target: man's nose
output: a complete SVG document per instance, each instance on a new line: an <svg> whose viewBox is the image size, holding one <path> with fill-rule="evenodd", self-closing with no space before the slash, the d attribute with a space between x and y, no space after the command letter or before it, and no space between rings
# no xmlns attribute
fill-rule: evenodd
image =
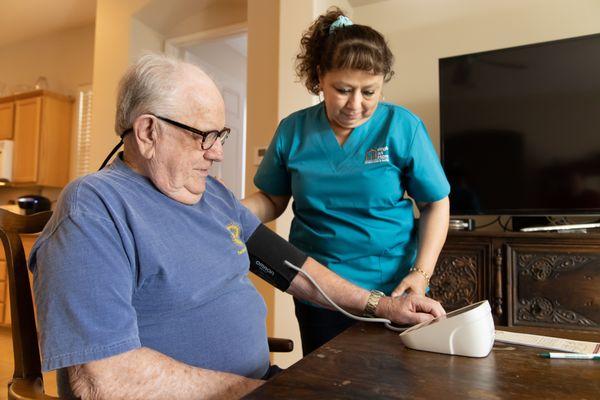
<svg viewBox="0 0 600 400"><path fill-rule="evenodd" d="M206 150L204 156L207 159L213 161L219 162L223 161L224 157L223 145L220 139L217 139L210 149Z"/></svg>

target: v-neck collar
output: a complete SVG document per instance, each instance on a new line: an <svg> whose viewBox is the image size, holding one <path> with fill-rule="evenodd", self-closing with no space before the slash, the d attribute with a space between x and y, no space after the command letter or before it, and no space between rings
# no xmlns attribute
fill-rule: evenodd
<svg viewBox="0 0 600 400"><path fill-rule="evenodd" d="M368 129L371 121L379 109L379 105L369 119L364 123L353 129L349 136L346 140L343 145L340 145L336 138L335 134L327 118L324 101L319 105L318 117L318 121L319 141L326 157L334 170L338 170L346 161L352 159L368 136Z"/></svg>

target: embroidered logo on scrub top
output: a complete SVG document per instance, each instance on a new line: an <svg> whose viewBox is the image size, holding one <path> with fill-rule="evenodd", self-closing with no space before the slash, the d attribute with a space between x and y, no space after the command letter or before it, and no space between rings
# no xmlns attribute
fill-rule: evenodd
<svg viewBox="0 0 600 400"><path fill-rule="evenodd" d="M370 149L366 152L364 164L370 164L375 163L388 162L389 160L388 150L388 146L383 147L375 148Z"/></svg>
<svg viewBox="0 0 600 400"><path fill-rule="evenodd" d="M236 224L232 223L228 225L227 225L226 229L230 232L231 239L233 243L237 246L238 246L237 254L240 255L245 253L246 251L246 247L244 243L240 238L240 231L241 233L240 227Z"/></svg>

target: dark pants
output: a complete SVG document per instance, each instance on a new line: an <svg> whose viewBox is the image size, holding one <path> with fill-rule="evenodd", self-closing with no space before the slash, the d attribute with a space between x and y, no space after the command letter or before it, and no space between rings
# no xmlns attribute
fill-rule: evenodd
<svg viewBox="0 0 600 400"><path fill-rule="evenodd" d="M294 299L295 307L295 313L299 324L303 351L303 355L305 356L324 344L355 323L356 321L343 315L339 312L313 306L306 304Z"/></svg>

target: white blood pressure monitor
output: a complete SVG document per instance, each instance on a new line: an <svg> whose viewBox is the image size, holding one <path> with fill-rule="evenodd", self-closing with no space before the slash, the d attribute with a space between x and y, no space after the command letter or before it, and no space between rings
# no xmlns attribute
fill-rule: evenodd
<svg viewBox="0 0 600 400"><path fill-rule="evenodd" d="M490 306L487 300L485 300L459 309L437 318L414 326L401 333L400 338L406 347L417 350L472 357L486 357L490 352L494 343L495 329Z"/></svg>

